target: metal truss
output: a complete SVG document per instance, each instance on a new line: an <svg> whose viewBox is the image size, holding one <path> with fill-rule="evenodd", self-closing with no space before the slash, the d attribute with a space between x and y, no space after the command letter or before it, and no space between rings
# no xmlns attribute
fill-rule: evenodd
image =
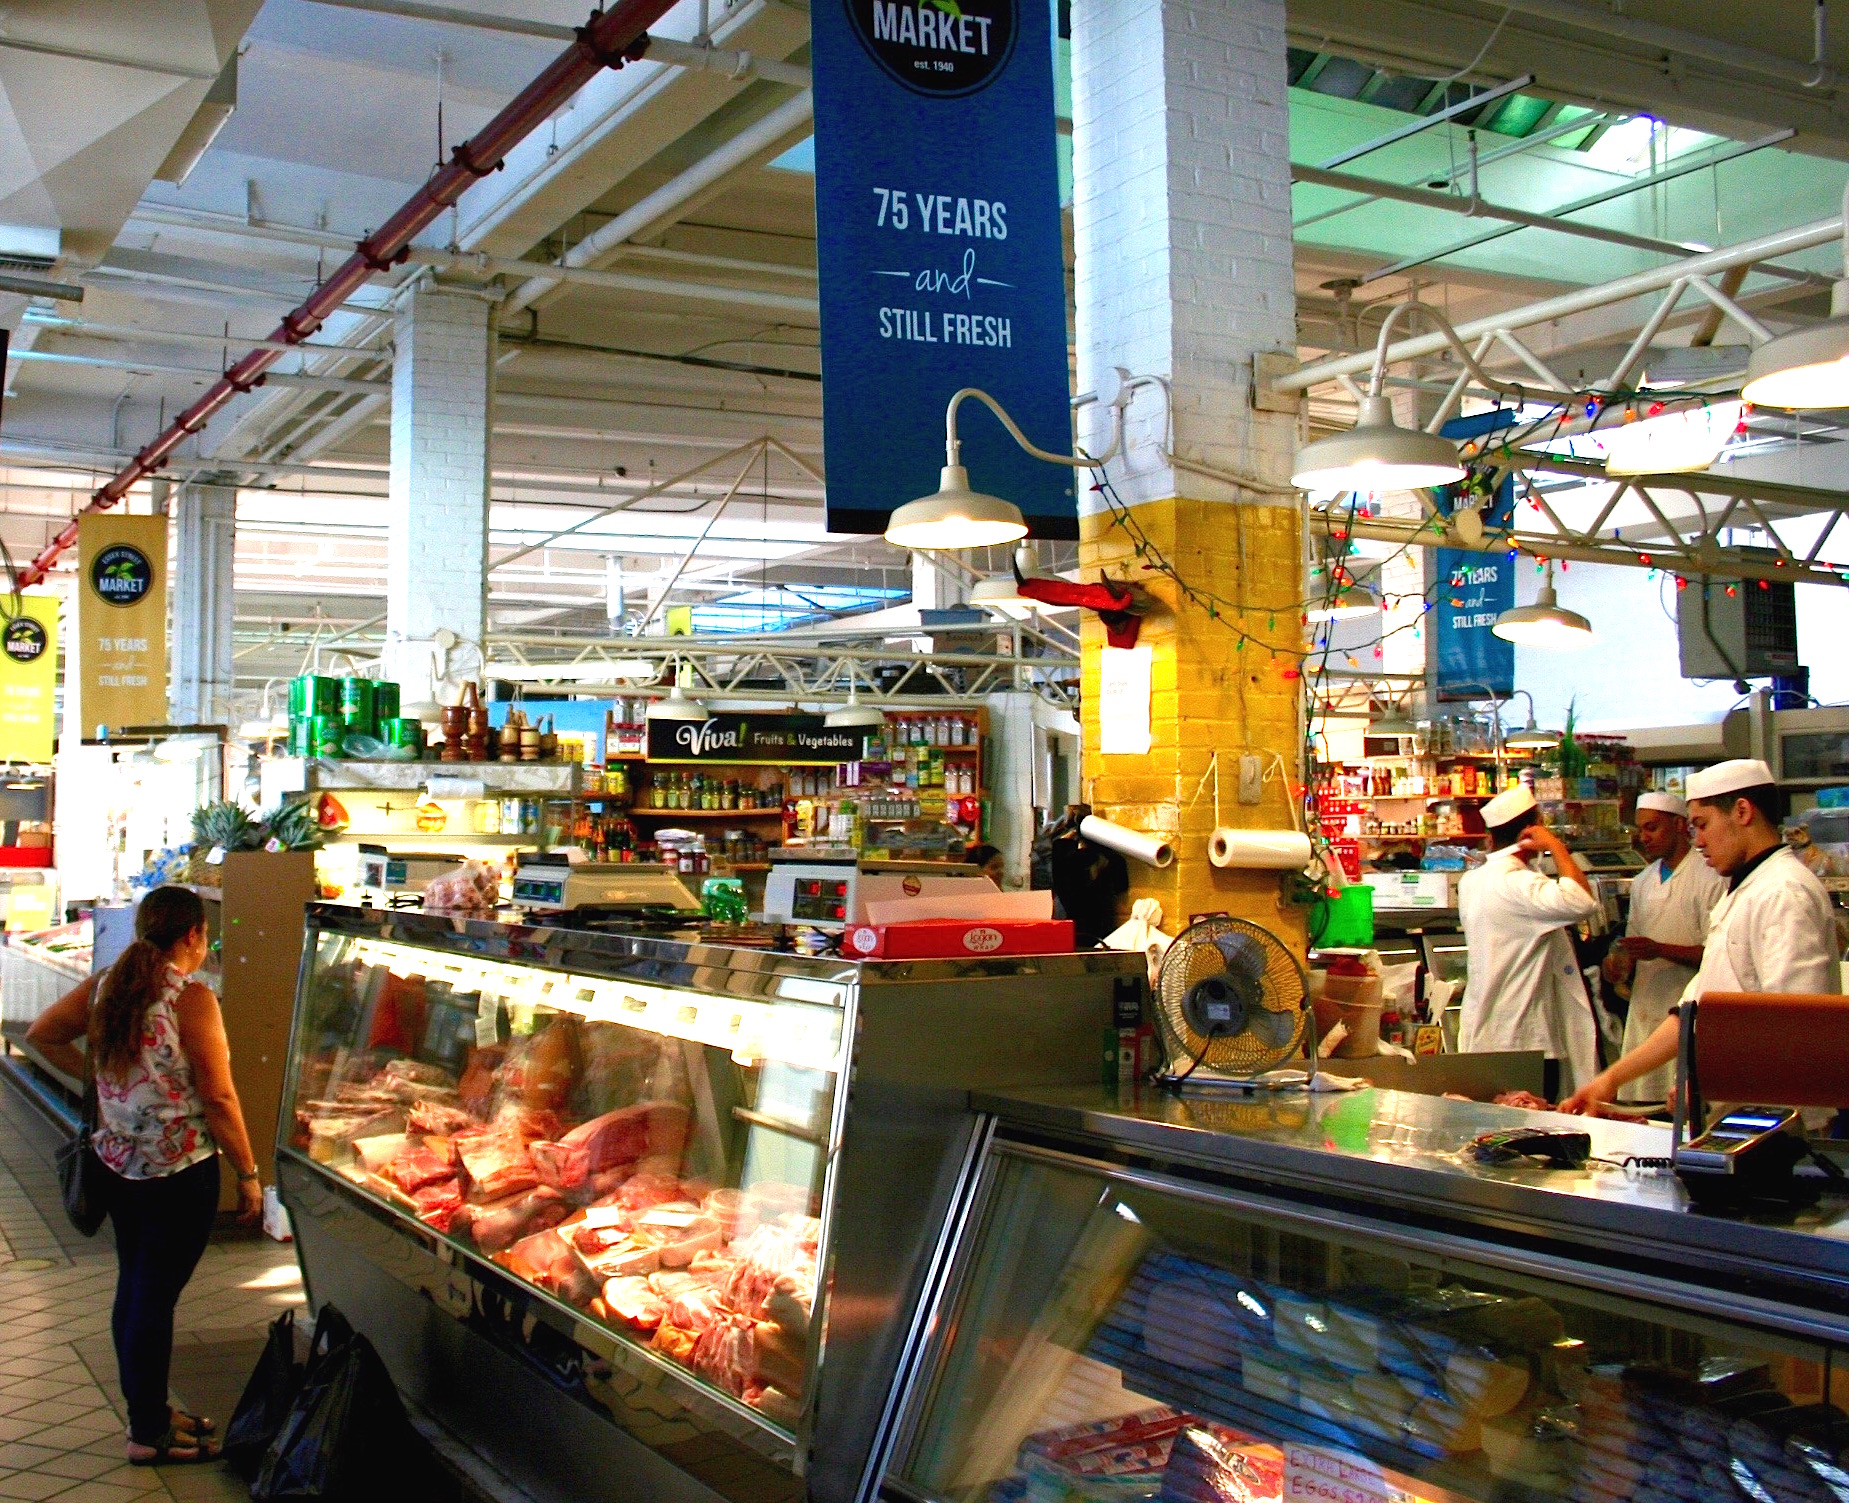
<svg viewBox="0 0 1849 1503"><path fill-rule="evenodd" d="M571 645L557 638L496 634L484 675L540 686L609 688L612 692L649 693L664 689L684 672L687 693L745 702L837 704L853 690L863 703L896 709L942 707L948 702L974 703L996 692L1026 689L1061 710L1078 707L1078 653L1016 638L1013 651L916 651L905 645L839 645L790 641L788 635L642 638ZM960 634L1004 637L1009 628L969 629Z"/></svg>

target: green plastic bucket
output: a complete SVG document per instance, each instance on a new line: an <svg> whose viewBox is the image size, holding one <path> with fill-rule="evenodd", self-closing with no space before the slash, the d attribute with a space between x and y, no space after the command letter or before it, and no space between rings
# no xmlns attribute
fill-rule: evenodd
<svg viewBox="0 0 1849 1503"><path fill-rule="evenodd" d="M1342 889L1335 897L1320 899L1310 912L1309 937L1312 947L1325 949L1338 948L1371 947L1374 937L1373 914L1374 888L1363 883L1356 883Z"/></svg>

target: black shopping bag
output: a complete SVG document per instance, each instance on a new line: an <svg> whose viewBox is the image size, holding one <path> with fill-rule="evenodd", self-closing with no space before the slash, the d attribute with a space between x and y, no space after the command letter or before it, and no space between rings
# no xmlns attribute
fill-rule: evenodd
<svg viewBox="0 0 1849 1503"><path fill-rule="evenodd" d="M345 1339L331 1344L325 1355L311 1358L310 1369L285 1425L267 1453L251 1493L254 1500L317 1499L348 1503L400 1503L409 1463L419 1444L387 1369L368 1340L341 1321Z"/></svg>
<svg viewBox="0 0 1849 1503"><path fill-rule="evenodd" d="M294 1311L285 1311L270 1324L267 1342L226 1428L222 1450L231 1467L247 1481L255 1479L265 1454L281 1430L303 1381L305 1365L295 1358Z"/></svg>

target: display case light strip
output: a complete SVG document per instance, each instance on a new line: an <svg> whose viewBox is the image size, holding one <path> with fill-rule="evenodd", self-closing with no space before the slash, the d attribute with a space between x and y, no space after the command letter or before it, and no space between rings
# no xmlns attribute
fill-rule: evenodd
<svg viewBox="0 0 1849 1503"><path fill-rule="evenodd" d="M366 964L417 968L417 973L463 990L475 989L517 1011L552 1008L728 1050L746 1066L771 1061L832 1073L838 1069L842 1016L839 1006L818 1002L763 1003L651 986L444 956L429 951L362 939L354 954Z"/></svg>

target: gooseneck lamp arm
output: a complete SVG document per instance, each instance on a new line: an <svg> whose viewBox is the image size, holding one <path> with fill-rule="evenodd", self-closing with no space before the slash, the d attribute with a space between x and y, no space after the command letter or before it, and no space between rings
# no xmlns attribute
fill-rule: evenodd
<svg viewBox="0 0 1849 1503"><path fill-rule="evenodd" d="M957 429L958 410L965 400L974 399L988 407L1019 447L1036 459L1077 469L1100 466L1116 456L1121 449L1124 426L1124 411L1132 391L1138 386L1152 383L1152 378L1131 378L1123 383L1116 397L1110 404L1113 415L1111 444L1098 456L1057 454L1043 449L1031 442L1001 404L988 393L978 388L963 388L951 395L946 410L946 466L960 466L961 443Z"/></svg>
<svg viewBox="0 0 1849 1503"><path fill-rule="evenodd" d="M1523 386L1489 375L1442 313L1429 305L1412 299L1395 305L1382 321L1366 394L1370 399L1383 396L1388 350L1396 323L1405 315L1420 313L1442 334L1472 378L1484 387L1505 394L1519 397L1525 394Z"/></svg>

